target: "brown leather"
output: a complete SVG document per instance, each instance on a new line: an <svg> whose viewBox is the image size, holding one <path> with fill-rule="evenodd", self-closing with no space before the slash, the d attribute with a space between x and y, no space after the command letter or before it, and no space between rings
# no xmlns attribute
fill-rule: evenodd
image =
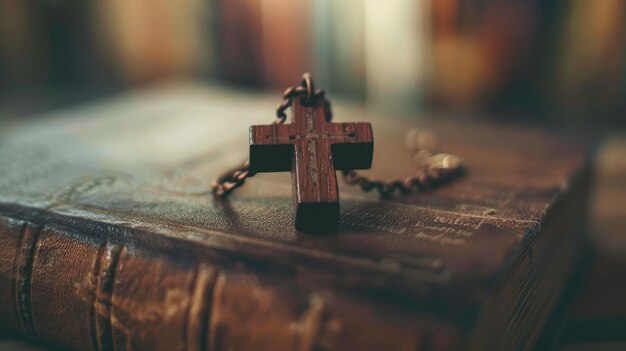
<svg viewBox="0 0 626 351"><path fill-rule="evenodd" d="M17 257L21 247L25 247L20 243L22 229L24 226L23 222L11 219L1 218L0 221L0 276L1 280L0 287L0 327L13 331L21 331L19 312L17 308L18 304L17 297L18 287L18 278L17 274L19 269L17 265Z"/></svg>
<svg viewBox="0 0 626 351"><path fill-rule="evenodd" d="M580 246L589 176L585 150L578 141L529 129L485 125L461 126L445 123L417 123L409 119L392 120L340 106L335 112L336 120L371 121L377 138L373 168L367 176L403 178L414 168L402 142L407 130L418 127L438 133L442 150L460 155L468 166L468 174L448 186L431 192L384 199L340 184L341 216L337 235L310 235L294 232L290 179L288 174L257 174L227 200L214 200L209 193L211 178L246 156L248 125L266 122L257 115L271 105L263 98L232 96L220 91L180 87L146 92L63 113L64 117L3 130L0 158L0 326L75 349L100 350L160 349L165 350L422 350L503 349L515 342L521 351L533 345L557 299ZM238 119L223 119L225 110Z"/></svg>

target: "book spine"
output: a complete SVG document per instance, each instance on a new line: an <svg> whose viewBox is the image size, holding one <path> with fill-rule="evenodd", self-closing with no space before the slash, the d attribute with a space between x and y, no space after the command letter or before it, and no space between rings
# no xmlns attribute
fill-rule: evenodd
<svg viewBox="0 0 626 351"><path fill-rule="evenodd" d="M364 2L365 54L365 67L367 86L367 102L373 108L399 111L410 110L423 105L427 93L426 88L429 84L431 68L429 56L431 42L430 21L430 1L403 1L383 2L371 0Z"/></svg>
<svg viewBox="0 0 626 351"><path fill-rule="evenodd" d="M212 290L214 270L204 265L189 266L170 257L162 260L121 244L66 232L52 227L4 218L0 226L1 264L0 314L9 318L0 318L0 326L9 330L20 331L29 336L74 349L99 350L160 349L169 350L206 350L200 330L208 315L207 296ZM198 341L194 345L187 341Z"/></svg>
<svg viewBox="0 0 626 351"><path fill-rule="evenodd" d="M313 71L314 62L310 43L313 39L311 18L314 12L314 7L310 0L301 1L275 0L261 2L261 8L263 29L260 38L263 44L263 64L264 80L269 88L281 91L288 87L298 83L298 78L305 72L317 73Z"/></svg>
<svg viewBox="0 0 626 351"><path fill-rule="evenodd" d="M182 250L181 241L169 241L153 233L148 242L135 240L138 235L127 228L83 223L69 229L61 225L0 217L0 328L23 333L31 337L74 349L87 350L326 350L450 350L458 346L459 337L456 327L451 323L417 315L399 308L365 298L354 292L336 291L330 286L292 281L285 285L285 277L260 273L220 264L214 253L200 249Z"/></svg>
<svg viewBox="0 0 626 351"><path fill-rule="evenodd" d="M365 51L365 41L364 2L360 0L348 0L339 2L330 0L314 1L315 20L313 24L314 34L314 55L317 69L316 82L319 81L319 87L326 87L327 92L333 95L340 94L345 97L365 100L366 85L365 64L366 60Z"/></svg>
<svg viewBox="0 0 626 351"><path fill-rule="evenodd" d="M218 79L228 83L259 87L264 84L263 67L263 57L264 49L262 37L263 29L262 3L254 0L231 1L227 0L216 0L210 8L217 14L216 26L215 63L215 72Z"/></svg>

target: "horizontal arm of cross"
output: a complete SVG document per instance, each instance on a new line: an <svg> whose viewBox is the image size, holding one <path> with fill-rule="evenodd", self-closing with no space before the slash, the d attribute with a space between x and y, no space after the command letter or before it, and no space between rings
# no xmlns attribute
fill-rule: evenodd
<svg viewBox="0 0 626 351"><path fill-rule="evenodd" d="M250 127L250 167L253 172L278 172L290 170L294 151L293 146L298 139L307 138L314 138L328 145L332 151L333 164L336 170L363 169L371 168L373 149L373 139L371 125L367 123L326 123L319 128L319 132L312 134L297 133L296 126L292 124L272 125L258 125Z"/></svg>

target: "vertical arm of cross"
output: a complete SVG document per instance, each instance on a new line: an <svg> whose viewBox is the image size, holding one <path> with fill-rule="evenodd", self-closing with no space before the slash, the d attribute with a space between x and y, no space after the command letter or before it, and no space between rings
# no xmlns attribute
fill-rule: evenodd
<svg viewBox="0 0 626 351"><path fill-rule="evenodd" d="M324 231L333 231L336 227L339 217L339 202L337 180L332 159L331 140L321 133L326 122L323 105L320 101L311 106L304 106L299 99L294 99L292 104L293 120L292 124L295 132L294 143L294 156L292 168L292 180L294 197L296 208L296 227Z"/></svg>

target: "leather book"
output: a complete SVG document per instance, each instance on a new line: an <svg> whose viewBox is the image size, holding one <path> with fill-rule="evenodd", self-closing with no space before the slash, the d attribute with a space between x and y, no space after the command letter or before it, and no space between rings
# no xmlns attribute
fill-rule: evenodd
<svg viewBox="0 0 626 351"><path fill-rule="evenodd" d="M0 134L0 329L71 349L94 350L530 350L537 342L561 295L584 241L585 214L591 173L588 150L578 140L532 129L475 122L456 123L419 118L394 118L339 103L334 110L335 121L371 121L375 140L373 168L364 173L370 177L403 179L416 170L404 143L406 133L414 129L437 136L439 150L461 156L467 172L443 187L418 193L386 198L340 183L341 220L336 234L312 235L295 232L290 173L259 173L224 201L211 197L211 184L221 171L240 163L248 156L248 125L270 123L277 98L238 93L190 84L181 84L121 95L107 100L50 113L45 118L3 123Z"/></svg>

